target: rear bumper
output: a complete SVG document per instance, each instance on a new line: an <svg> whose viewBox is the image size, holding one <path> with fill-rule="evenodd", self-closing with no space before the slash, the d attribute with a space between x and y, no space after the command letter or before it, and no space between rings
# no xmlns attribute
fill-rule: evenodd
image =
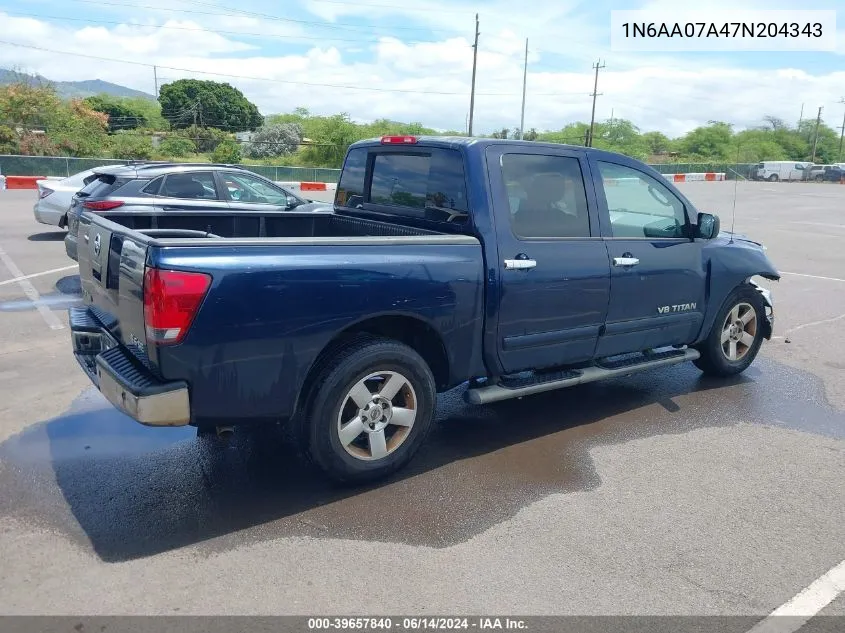
<svg viewBox="0 0 845 633"><path fill-rule="evenodd" d="M56 209L46 207L39 202L34 205L33 210L34 216L37 222L48 225L61 226L64 213Z"/></svg>
<svg viewBox="0 0 845 633"><path fill-rule="evenodd" d="M139 363L132 356L102 325L87 307L75 307L68 310L74 356L93 383L111 404L140 423L149 426L183 426L190 423L191 417L189 393L187 384L182 381L169 382L161 381Z"/></svg>

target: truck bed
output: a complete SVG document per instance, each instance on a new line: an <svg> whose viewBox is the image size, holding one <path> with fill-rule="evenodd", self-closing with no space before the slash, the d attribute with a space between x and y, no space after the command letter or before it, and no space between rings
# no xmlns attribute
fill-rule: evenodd
<svg viewBox="0 0 845 633"><path fill-rule="evenodd" d="M201 233L210 233L212 237L231 238L296 238L319 237L331 238L344 237L402 237L440 234L434 231L335 213L296 212L276 213L232 212L227 213L195 211L171 211L165 214L146 214L111 212L98 213L97 216L133 230L143 231L152 236L167 237L192 237L192 235L180 231L195 231Z"/></svg>

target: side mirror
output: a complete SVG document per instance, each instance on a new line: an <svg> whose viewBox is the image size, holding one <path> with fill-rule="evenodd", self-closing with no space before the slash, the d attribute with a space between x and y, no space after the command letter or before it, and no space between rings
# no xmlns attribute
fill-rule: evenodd
<svg viewBox="0 0 845 633"><path fill-rule="evenodd" d="M717 215L706 213L698 213L698 221L696 229L696 237L704 239L712 239L718 236L720 232L720 221Z"/></svg>
<svg viewBox="0 0 845 633"><path fill-rule="evenodd" d="M299 201L295 198L292 196L287 195L289 196L286 196L286 201L287 207L288 209L292 209L298 206L299 205Z"/></svg>

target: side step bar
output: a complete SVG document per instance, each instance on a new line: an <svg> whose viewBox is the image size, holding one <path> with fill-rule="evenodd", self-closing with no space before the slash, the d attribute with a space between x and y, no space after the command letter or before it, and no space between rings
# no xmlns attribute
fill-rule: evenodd
<svg viewBox="0 0 845 633"><path fill-rule="evenodd" d="M471 388L465 392L464 398L468 403L480 405L521 397L615 377L623 376L694 360L700 357L700 353L692 348L654 354L650 357L646 355L638 355L637 362L633 362L627 358L620 361L606 361L602 364L559 373L549 380L536 380L525 386L508 387L500 384Z"/></svg>

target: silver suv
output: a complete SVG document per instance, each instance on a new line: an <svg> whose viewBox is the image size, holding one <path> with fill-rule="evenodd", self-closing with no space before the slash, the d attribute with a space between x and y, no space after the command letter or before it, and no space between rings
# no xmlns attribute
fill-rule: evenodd
<svg viewBox="0 0 845 633"><path fill-rule="evenodd" d="M96 168L94 175L87 177L85 187L75 194L67 214L68 233L65 239L66 252L72 259L77 260L77 241L79 218L83 212L122 216L121 223L134 229L177 228L205 230L227 215L231 216L232 212L332 212L332 204L302 198L268 179L237 165L156 163L150 162ZM178 228L166 216L173 212L180 212Z"/></svg>

